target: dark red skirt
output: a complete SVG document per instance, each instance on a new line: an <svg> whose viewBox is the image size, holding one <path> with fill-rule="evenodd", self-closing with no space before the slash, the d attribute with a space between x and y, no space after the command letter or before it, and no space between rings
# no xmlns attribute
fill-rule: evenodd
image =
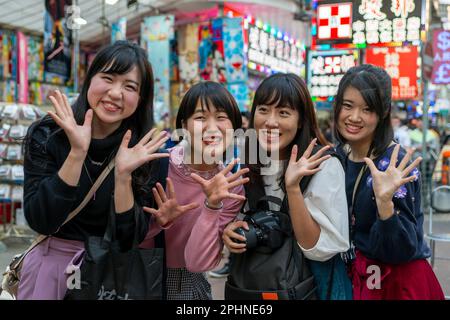
<svg viewBox="0 0 450 320"><path fill-rule="evenodd" d="M426 259L421 259L398 265L386 264L366 258L361 252L357 251L355 260L351 267L350 276L352 280L353 288L353 300L444 300L444 294L440 285L430 265Z"/></svg>

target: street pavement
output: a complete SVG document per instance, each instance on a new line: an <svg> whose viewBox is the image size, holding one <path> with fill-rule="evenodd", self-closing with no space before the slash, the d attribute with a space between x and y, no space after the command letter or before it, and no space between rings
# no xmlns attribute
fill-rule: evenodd
<svg viewBox="0 0 450 320"><path fill-rule="evenodd" d="M436 256L444 258L445 259L436 259L435 263L434 270L446 295L450 295L450 243L437 242L436 247ZM24 251L28 246L30 244L22 239L6 239L3 244L0 241L0 275L11 260L13 256ZM450 214L435 214L433 219L434 219L433 227L435 233L450 233ZM226 278L214 278L208 277L212 287L212 292L214 300L224 300L224 285ZM425 219L424 229L425 233L428 232L428 215ZM6 293L2 293L0 299L9 299L10 297ZM7 245L6 251L2 250L2 245ZM222 266L225 260L222 260L218 268Z"/></svg>

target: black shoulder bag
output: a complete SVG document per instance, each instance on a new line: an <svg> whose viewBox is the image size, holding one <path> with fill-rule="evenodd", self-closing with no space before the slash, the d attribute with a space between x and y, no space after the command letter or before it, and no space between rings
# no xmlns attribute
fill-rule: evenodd
<svg viewBox="0 0 450 320"><path fill-rule="evenodd" d="M66 300L158 300L165 298L165 270L164 237L163 232L155 242L163 246L147 249L139 248L138 233L135 232L131 250L123 251L119 242L116 238L116 223L113 200L111 203L109 221L103 237L88 237L85 247L84 259L81 265L80 280L80 286L67 290L65 297ZM161 158L160 163L160 183L165 184L165 178L161 179L162 175L167 176L168 166L168 158ZM138 221L138 212L135 212L136 226Z"/></svg>

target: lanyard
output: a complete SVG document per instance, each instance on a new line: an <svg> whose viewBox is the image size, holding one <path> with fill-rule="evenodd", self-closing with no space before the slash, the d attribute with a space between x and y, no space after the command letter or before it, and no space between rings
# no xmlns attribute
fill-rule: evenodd
<svg viewBox="0 0 450 320"><path fill-rule="evenodd" d="M351 208L352 208L351 213L353 213L353 210L355 198L359 184L367 168L367 167L366 163L360 170L353 189L352 197L352 201Z"/></svg>

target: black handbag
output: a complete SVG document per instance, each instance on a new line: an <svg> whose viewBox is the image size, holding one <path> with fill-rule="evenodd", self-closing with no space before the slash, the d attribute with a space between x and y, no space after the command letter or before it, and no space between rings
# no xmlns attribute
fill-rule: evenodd
<svg viewBox="0 0 450 320"><path fill-rule="evenodd" d="M135 231L132 249L124 251L115 236L116 224L114 208L114 201L112 200L107 228L103 237L89 237L86 242L84 258L80 270L80 288L67 289L65 300L159 300L165 298L165 278L166 272L164 250L164 233L160 234L155 241L156 245L162 243L162 248L153 248L149 249L139 248L138 235ZM160 162L164 168L159 172L167 173L168 157ZM138 212L135 212L136 224L138 220ZM159 181L164 182L165 178Z"/></svg>
<svg viewBox="0 0 450 320"><path fill-rule="evenodd" d="M133 244L131 249L127 251L123 251L118 240L115 239L115 214L113 209L104 237L89 237L86 243L85 250L84 259L81 265L81 271L80 276L81 284L80 289L75 288L67 290L65 300L99 300L162 299L163 270L164 258L162 248L142 249L138 247L137 234L135 234Z"/></svg>

